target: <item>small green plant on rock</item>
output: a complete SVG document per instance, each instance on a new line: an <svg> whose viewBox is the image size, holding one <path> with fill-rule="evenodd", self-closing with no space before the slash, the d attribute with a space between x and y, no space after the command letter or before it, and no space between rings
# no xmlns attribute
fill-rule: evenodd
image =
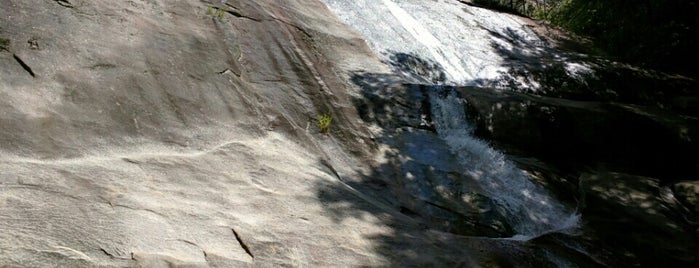
<svg viewBox="0 0 699 268"><path fill-rule="evenodd" d="M216 18L222 18L226 11L222 8L217 7L209 5L208 7L207 14L209 14Z"/></svg>
<svg viewBox="0 0 699 268"><path fill-rule="evenodd" d="M318 125L321 133L327 134L329 132L329 128L332 121L332 119L331 115L327 114L323 114L318 116Z"/></svg>

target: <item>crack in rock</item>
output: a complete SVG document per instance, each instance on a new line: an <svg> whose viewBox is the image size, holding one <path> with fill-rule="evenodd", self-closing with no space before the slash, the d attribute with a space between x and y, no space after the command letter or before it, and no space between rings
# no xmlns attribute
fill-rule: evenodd
<svg viewBox="0 0 699 268"><path fill-rule="evenodd" d="M254 256L251 251L247 244L243 242L243 241L240 236L236 231L235 229L231 228L232 231L237 241L246 253L253 259L254 259Z"/></svg>
<svg viewBox="0 0 699 268"><path fill-rule="evenodd" d="M238 18L242 18L251 20L257 22L261 22L262 20L243 15L240 13L234 10L230 10L230 9L228 10L223 10L226 12ZM219 9L218 7L217 9Z"/></svg>
<svg viewBox="0 0 699 268"><path fill-rule="evenodd" d="M270 22L277 21L292 27L298 30L308 37L312 37L310 33L305 29L299 26L285 20L276 17L272 15L270 19L264 19L256 18L244 15L240 12L238 8L228 3L225 4L230 8L226 10L218 7L213 7L218 10L222 10L236 17L251 20L257 22Z"/></svg>
<svg viewBox="0 0 699 268"><path fill-rule="evenodd" d="M112 207L119 207L128 209L136 211L144 211L149 212L164 218L168 218L163 214L158 212L152 209L144 208L137 208L121 204L114 204L110 201L106 203L108 204Z"/></svg>
<svg viewBox="0 0 699 268"><path fill-rule="evenodd" d="M73 4L66 0L55 0L56 3L64 7L69 8L74 8Z"/></svg>
<svg viewBox="0 0 699 268"><path fill-rule="evenodd" d="M208 262L207 258L208 256L207 252L200 246L197 244L193 242L186 240L182 239L178 239L178 241L194 246L201 250L203 254L206 261Z"/></svg>
<svg viewBox="0 0 699 268"><path fill-rule="evenodd" d="M20 64L23 69L29 73L32 77L36 77L36 76L32 69L20 58L15 54L13 54L13 58Z"/></svg>
<svg viewBox="0 0 699 268"><path fill-rule="evenodd" d="M220 74L223 74L234 73L228 68L225 69L216 73Z"/></svg>
<svg viewBox="0 0 699 268"><path fill-rule="evenodd" d="M111 253L104 248L102 247L100 247L99 250L103 253L108 256L112 259L128 260L132 260L132 257L133 253L129 254L132 256L127 257L115 255L116 254Z"/></svg>
<svg viewBox="0 0 699 268"><path fill-rule="evenodd" d="M100 247L100 249L99 247L100 251L111 258L115 258L115 256L114 255L110 253L106 250L104 248Z"/></svg>

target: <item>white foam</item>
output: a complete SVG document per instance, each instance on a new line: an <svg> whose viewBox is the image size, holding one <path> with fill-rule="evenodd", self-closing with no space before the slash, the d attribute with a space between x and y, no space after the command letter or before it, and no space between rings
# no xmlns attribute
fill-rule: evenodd
<svg viewBox="0 0 699 268"><path fill-rule="evenodd" d="M465 174L471 175L472 179L480 185L484 195L495 202L499 207L501 213L518 235L511 239L526 240L549 233L567 231L576 229L579 224L579 215L567 209L550 195L543 187L531 181L527 175L506 159L504 155L490 147L486 142L473 137L472 129L466 117L464 109L464 100L456 96L454 91L442 88L441 92L429 92L434 123L440 137L445 140L459 160Z"/></svg>

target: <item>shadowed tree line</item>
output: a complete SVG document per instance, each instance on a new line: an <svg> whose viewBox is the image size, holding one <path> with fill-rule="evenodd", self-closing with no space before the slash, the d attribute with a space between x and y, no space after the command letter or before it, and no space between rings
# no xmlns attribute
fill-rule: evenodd
<svg viewBox="0 0 699 268"><path fill-rule="evenodd" d="M699 74L693 66L699 58L695 49L699 35L699 11L695 1L687 0L475 0L474 3L484 6L545 20L578 34L592 38L597 49L602 53L622 61L668 72L674 72L695 77Z"/></svg>
<svg viewBox="0 0 699 268"><path fill-rule="evenodd" d="M536 11L543 9L546 5L547 0L473 0L469 1L463 0L461 2L473 5L496 10L503 12L518 14L529 16L533 16Z"/></svg>

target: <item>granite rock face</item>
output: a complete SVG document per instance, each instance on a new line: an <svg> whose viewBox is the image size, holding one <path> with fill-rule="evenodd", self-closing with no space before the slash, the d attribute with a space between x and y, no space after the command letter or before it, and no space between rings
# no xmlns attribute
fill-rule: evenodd
<svg viewBox="0 0 699 268"><path fill-rule="evenodd" d="M199 1L6 0L0 14L0 266L41 267L269 267L288 266L501 267L620 266L629 260L608 255L599 240L586 240L591 233L625 226L608 224L600 216L628 210L619 221L641 220L646 231L667 220L664 254L680 260L679 264L691 263L696 241L682 228L696 227L696 222L682 217L696 214L695 170L676 169L669 179L628 165L609 171L578 174L580 165L562 171L553 159L567 148L590 148L589 154L561 159L596 160L595 153L607 152L608 133L591 131L634 119L613 141L621 141L639 123L652 137L667 141L657 147L682 153L648 168L653 172L672 162L685 169L695 148L695 98L684 80L676 78L677 92L659 97L650 82L639 92L628 86L603 96L591 95L590 84L576 77L578 84L558 79L566 70L537 69L535 58L509 53L506 62L516 67L510 78L528 70L526 76L546 82L537 93L519 88L451 87L415 83L409 75L423 76L427 82L444 82L446 75L440 66L410 54L377 55L357 32L340 22L322 0ZM478 182L497 166L505 166L521 179L528 178L554 189L570 205L581 191L588 205L582 213L601 228L584 228L582 237L557 232L532 239L516 239L517 215L505 210L497 195L482 194L488 184ZM470 161L454 148L438 123L453 114L468 116L472 123L463 127L514 155L503 155L475 138L472 144L500 162ZM481 19L495 17L517 27L530 27L519 18L471 7L467 8ZM622 71L599 66L599 85L617 88L613 78L626 75ZM479 35L527 47L527 42L474 26ZM456 113L436 115L446 96L462 104ZM328 133L321 133L317 120L323 114L332 118ZM630 140L611 152L633 157L625 148L644 140ZM640 241L642 245L657 245L663 235ZM544 160L527 162L514 157L520 153ZM685 251L671 251L675 240L687 244ZM509 87L517 80L483 81ZM447 7L460 7L458 1L440 1ZM659 100L668 106L645 110ZM608 195L614 191L628 191L628 195ZM523 170L515 169L509 159L514 159ZM572 174L577 180L556 180ZM550 45L539 42L531 48Z"/></svg>
<svg viewBox="0 0 699 268"><path fill-rule="evenodd" d="M400 211L399 201L380 187L354 187L372 161L377 145L358 115L353 100L359 90L348 82L353 71L388 72L357 34L339 22L320 1L234 1L220 2L140 0L128 1L9 1L4 1L0 16L0 257L0 265L35 267L168 267L315 266L464 265L516 263L549 263L520 242L466 237L427 228L421 217L408 217ZM329 135L320 134L315 119L323 113L333 117ZM324 198L341 195L343 202L330 202Z"/></svg>

